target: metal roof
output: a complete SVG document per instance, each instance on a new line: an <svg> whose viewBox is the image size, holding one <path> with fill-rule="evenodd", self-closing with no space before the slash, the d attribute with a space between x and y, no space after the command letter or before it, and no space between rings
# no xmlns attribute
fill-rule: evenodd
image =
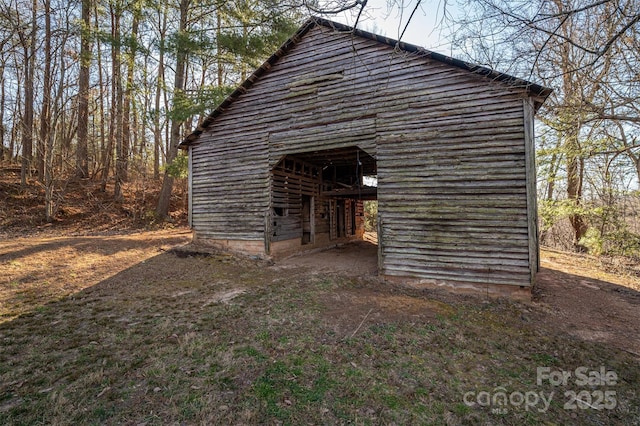
<svg viewBox="0 0 640 426"><path fill-rule="evenodd" d="M360 37L376 41L407 52L412 52L448 65L481 75L489 79L502 82L508 86L524 90L533 97L537 110L551 93L552 89L506 74L478 65L467 62L425 49L419 46L378 35L319 17L310 17L293 36L283 43L283 45L206 117L196 129L180 143L179 148L183 149L195 141L202 132L239 97L243 94L263 75L313 28L317 26L327 27L339 32L350 33Z"/></svg>

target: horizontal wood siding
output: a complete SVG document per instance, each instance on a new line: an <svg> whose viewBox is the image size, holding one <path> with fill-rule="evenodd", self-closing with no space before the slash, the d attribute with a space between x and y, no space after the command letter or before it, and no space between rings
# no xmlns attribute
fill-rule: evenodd
<svg viewBox="0 0 640 426"><path fill-rule="evenodd" d="M529 232L523 102L523 92L418 54L396 50L385 44L318 26L312 29L218 117L193 146L193 224L196 232L222 238L263 239L266 222L277 227L267 232L296 237L300 236L299 211L292 218L271 220L274 209L300 204L300 196L316 182L300 179L294 191L287 175L273 168L287 155L358 146L377 159L379 212L381 227L380 272L390 276L408 276L427 280L519 285L529 285L530 272ZM331 211L336 208L335 200L317 198L315 202L316 233L334 232Z"/></svg>
<svg viewBox="0 0 640 426"><path fill-rule="evenodd" d="M215 240L263 240L265 228L265 217L270 207L270 178L268 160L267 133L263 131L247 134L239 121L236 126L225 126L222 131L220 123L215 123L204 133L192 147L192 225L197 237Z"/></svg>
<svg viewBox="0 0 640 426"><path fill-rule="evenodd" d="M365 119L356 121L317 125L303 130L297 129L272 133L270 137L270 164L274 164L280 161L285 155L308 152L312 150L328 150L353 146L358 146L371 155L375 156L375 119Z"/></svg>
<svg viewBox="0 0 640 426"><path fill-rule="evenodd" d="M383 274L393 276L411 276L436 282L445 281L530 286L530 279L526 171L522 100L486 87L481 97L456 96L456 91L441 94L447 101L428 95L436 105L433 109L428 102L418 99L405 112L402 122L397 121L398 113L379 113L378 142L378 210L384 225L382 250ZM460 77L454 74L446 85L455 88Z"/></svg>
<svg viewBox="0 0 640 426"><path fill-rule="evenodd" d="M531 270L530 273L530 281L533 287L535 283L535 277L540 265L539 255L538 234L538 215L536 181L535 150L534 131L534 117L535 111L532 99L527 99L523 101L524 111L524 125L526 156L527 190L528 223L529 227L529 257Z"/></svg>

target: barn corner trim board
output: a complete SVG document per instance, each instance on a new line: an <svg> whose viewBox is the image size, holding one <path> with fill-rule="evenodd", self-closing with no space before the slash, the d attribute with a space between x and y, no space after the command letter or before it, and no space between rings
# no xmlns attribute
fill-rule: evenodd
<svg viewBox="0 0 640 426"><path fill-rule="evenodd" d="M277 257L363 237L363 202L378 199L379 228L378 273L388 280L515 297L530 293L538 263L533 120L536 111L551 92L549 88L417 47L319 18L311 18L275 53L201 123L179 146L189 151L190 220L196 240L226 249L255 255ZM366 186L367 177L377 177L377 186Z"/></svg>

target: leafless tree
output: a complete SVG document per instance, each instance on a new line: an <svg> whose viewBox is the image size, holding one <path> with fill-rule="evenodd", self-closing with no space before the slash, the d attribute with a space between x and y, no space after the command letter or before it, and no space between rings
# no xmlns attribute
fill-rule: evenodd
<svg viewBox="0 0 640 426"><path fill-rule="evenodd" d="M600 192L590 174L602 164L605 169L612 152L628 156L632 161L638 152L638 111L635 104L640 92L637 81L638 49L637 33L640 26L640 3L636 0L625 1L609 0L594 1L571 0L534 1L468 0L465 8L466 14L456 20L457 31L453 43L471 59L480 59L486 65L538 81L555 89L554 95L547 101L540 117L548 127L544 138L543 179L547 181L545 198L552 203L557 193L556 187L560 180L566 191L564 207L573 231L573 246L579 249L589 227L588 207L584 201L585 191Z"/></svg>

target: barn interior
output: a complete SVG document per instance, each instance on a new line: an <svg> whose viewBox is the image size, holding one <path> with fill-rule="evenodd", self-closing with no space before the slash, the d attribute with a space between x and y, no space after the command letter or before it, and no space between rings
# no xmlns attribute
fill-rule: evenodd
<svg viewBox="0 0 640 426"><path fill-rule="evenodd" d="M292 154L285 155L272 170L271 255L291 254L297 251L326 246L330 246L343 241L363 239L364 233L364 201L377 200L377 189L375 182L377 167L375 158L357 146Z"/></svg>

